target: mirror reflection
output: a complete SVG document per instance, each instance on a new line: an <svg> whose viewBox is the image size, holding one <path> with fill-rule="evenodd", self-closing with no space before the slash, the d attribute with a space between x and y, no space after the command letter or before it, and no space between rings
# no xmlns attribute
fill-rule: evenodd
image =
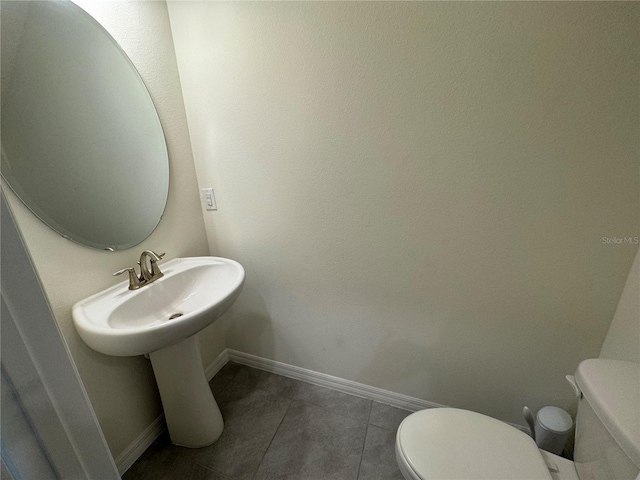
<svg viewBox="0 0 640 480"><path fill-rule="evenodd" d="M168 195L169 179L168 155L161 125L151 98L139 74L127 56L103 27L82 9L69 1L2 1L1 50L2 126L1 173L8 185L34 214L56 231L74 241L90 247L115 250L129 248L143 241L156 227L162 216Z"/></svg>

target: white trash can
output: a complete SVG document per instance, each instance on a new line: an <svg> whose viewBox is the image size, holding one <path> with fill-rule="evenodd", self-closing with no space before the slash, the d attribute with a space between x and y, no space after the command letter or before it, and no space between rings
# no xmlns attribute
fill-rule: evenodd
<svg viewBox="0 0 640 480"><path fill-rule="evenodd" d="M573 427L573 421L571 417L567 412L560 408L552 406L546 406L539 410L536 416L535 431L536 444L539 448L558 455L562 453L566 442Z"/></svg>

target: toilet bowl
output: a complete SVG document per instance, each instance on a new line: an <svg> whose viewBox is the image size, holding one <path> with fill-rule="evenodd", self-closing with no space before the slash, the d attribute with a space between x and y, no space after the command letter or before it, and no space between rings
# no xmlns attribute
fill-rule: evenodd
<svg viewBox="0 0 640 480"><path fill-rule="evenodd" d="M398 429L396 443L396 454L400 468L405 477L411 480L434 479L461 479L512 480L516 479L527 480L542 479L551 480L547 466L539 452L535 442L526 434L504 423L487 416L474 412L451 408L438 408L417 412L406 418Z"/></svg>
<svg viewBox="0 0 640 480"><path fill-rule="evenodd" d="M581 391L576 422L575 462L538 449L536 443L525 433L496 419L474 412L452 408L440 408L418 411L405 418L398 429L396 439L396 458L401 472L406 480L578 480L636 480L640 471L640 365L624 361L593 359L582 361L576 372L576 382Z"/></svg>

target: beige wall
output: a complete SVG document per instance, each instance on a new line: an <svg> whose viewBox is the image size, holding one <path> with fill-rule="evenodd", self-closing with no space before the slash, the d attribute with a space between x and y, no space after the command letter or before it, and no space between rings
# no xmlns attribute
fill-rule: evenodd
<svg viewBox="0 0 640 480"><path fill-rule="evenodd" d="M164 220L148 240L131 250L109 254L67 242L40 223L8 192L9 199L59 324L78 367L112 451L116 458L162 411L149 363L143 357L117 358L94 353L77 337L69 312L75 302L117 282L109 273L134 262L143 248L167 251L167 258L213 253L240 260L247 269L247 285L232 312L201 334L203 361L207 366L225 346L438 402L473 409L518 423L522 404L569 403L571 396L562 379L583 358L597 356L633 258L634 246L603 244L602 237L638 235L638 60L637 5L601 4L329 3L203 3L169 4L200 185L215 187L220 211L206 213L207 246L166 6L161 2L98 2L78 1L106 27L130 55L148 85L166 131L171 163L171 190Z"/></svg>
<svg viewBox="0 0 640 480"><path fill-rule="evenodd" d="M141 244L129 250L112 253L86 248L65 240L42 224L8 192L10 203L37 269L56 318L78 368L113 455L117 457L162 411L150 363L143 357L120 358L102 355L89 349L78 336L72 323L71 307L76 302L122 280L111 276L112 272L124 267L134 265L141 251L148 248L168 253L166 258L209 254L199 201L189 138L166 6L163 2L99 2L83 0L76 2L84 7L107 28L128 53L139 70L150 91L165 129L170 159L170 187L169 198L164 218L155 232ZM202 333L204 359L207 364L224 349L224 340L217 334L215 325Z"/></svg>
<svg viewBox="0 0 640 480"><path fill-rule="evenodd" d="M632 361L640 363L640 249L636 256L610 326L600 353L600 357L607 358Z"/></svg>
<svg viewBox="0 0 640 480"><path fill-rule="evenodd" d="M248 272L243 293L222 324L228 331L231 348L444 404L476 410L509 421L521 423L521 406L571 405L572 394L564 379L585 358L598 356L637 247L630 245L606 245L602 237L639 235L638 47L638 3L508 2L168 2L199 184L215 187L219 210L204 215L211 253L238 259Z"/></svg>

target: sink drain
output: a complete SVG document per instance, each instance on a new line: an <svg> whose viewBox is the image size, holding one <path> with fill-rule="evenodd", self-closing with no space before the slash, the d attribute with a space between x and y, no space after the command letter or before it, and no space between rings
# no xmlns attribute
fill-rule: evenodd
<svg viewBox="0 0 640 480"><path fill-rule="evenodd" d="M184 314L180 313L176 313L172 315L169 318L169 320L172 320L180 317Z"/></svg>

